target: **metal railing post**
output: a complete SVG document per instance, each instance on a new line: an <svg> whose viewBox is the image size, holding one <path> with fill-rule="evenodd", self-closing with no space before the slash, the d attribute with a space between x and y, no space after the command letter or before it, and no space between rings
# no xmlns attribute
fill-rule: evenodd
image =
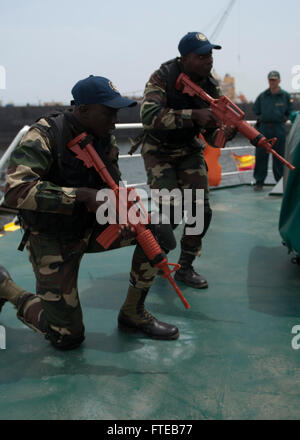
<svg viewBox="0 0 300 440"><path fill-rule="evenodd" d="M26 133L27 133L30 127L31 126L24 126L18 133L13 140L3 155L0 160L0 172L1 172L9 158L12 152L18 144L20 140L24 135Z"/></svg>

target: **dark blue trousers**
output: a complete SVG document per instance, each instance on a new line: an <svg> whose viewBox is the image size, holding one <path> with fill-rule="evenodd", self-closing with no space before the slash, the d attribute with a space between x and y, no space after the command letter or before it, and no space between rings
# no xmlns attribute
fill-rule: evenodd
<svg viewBox="0 0 300 440"><path fill-rule="evenodd" d="M261 124L259 127L259 131L265 136L269 139L276 137L278 139L273 149L282 156L284 157L285 151L285 146L286 138L285 129L284 125L280 124ZM254 177L256 184L263 185L267 177L268 171L268 166L269 158L270 154L263 148L256 148L256 161L254 173ZM283 174L283 166L282 162L272 155L273 163L273 173L275 181L278 182L282 178Z"/></svg>

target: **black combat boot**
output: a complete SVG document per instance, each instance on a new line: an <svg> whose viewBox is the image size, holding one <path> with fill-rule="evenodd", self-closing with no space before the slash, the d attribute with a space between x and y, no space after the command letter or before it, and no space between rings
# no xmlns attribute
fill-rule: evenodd
<svg viewBox="0 0 300 440"><path fill-rule="evenodd" d="M199 289L203 289L208 287L208 283L206 279L195 271L192 266L192 262L193 262L196 256L189 254L182 251L180 257L178 264L182 266L175 274L174 279L183 283L188 286L193 287Z"/></svg>
<svg viewBox="0 0 300 440"><path fill-rule="evenodd" d="M24 290L17 286L11 278L10 275L6 269L1 265L0 266L0 313L5 303L8 301L16 305L19 297L20 297L20 295L24 293Z"/></svg>
<svg viewBox="0 0 300 440"><path fill-rule="evenodd" d="M118 318L118 326L120 330L128 332L141 332L154 339L169 340L173 340L179 338L179 332L178 327L159 321L148 312L145 310L144 303L148 291L130 286L126 300L121 309Z"/></svg>

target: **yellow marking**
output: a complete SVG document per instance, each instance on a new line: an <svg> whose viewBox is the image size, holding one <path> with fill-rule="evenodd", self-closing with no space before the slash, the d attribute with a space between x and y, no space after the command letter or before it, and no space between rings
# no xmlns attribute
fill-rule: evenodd
<svg viewBox="0 0 300 440"><path fill-rule="evenodd" d="M12 232L20 229L20 226L15 224L16 223L12 222L9 223L5 225L4 224L3 231L8 232Z"/></svg>
<svg viewBox="0 0 300 440"><path fill-rule="evenodd" d="M20 226L14 225L12 226L6 227L5 226L4 231L8 232L12 232L16 231L20 229Z"/></svg>

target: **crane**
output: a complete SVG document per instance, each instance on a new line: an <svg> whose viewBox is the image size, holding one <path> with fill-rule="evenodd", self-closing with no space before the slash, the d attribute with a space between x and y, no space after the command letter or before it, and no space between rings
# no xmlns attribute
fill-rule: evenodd
<svg viewBox="0 0 300 440"><path fill-rule="evenodd" d="M225 11L222 15L222 16L209 39L210 39L211 42L220 32L227 18L230 13L236 2L236 0L230 0L230 1Z"/></svg>

